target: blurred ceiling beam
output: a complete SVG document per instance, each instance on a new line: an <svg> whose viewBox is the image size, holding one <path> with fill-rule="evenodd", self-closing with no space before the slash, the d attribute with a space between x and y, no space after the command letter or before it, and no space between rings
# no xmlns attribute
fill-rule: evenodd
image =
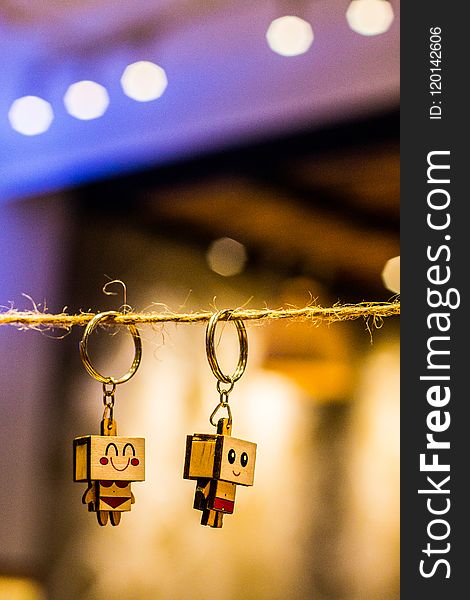
<svg viewBox="0 0 470 600"><path fill-rule="evenodd" d="M196 229L214 237L227 236L262 251L265 255L283 262L285 258L303 265L314 274L329 272L332 279L340 278L345 275L358 281L380 280L380 275L386 260L399 253L399 245L395 235L351 222L339 214L334 215L312 203L310 207L294 202L292 198L281 193L276 194L249 182L233 179L221 179L191 186L160 190L154 194L149 195L143 209L145 214L156 223L171 223L185 229Z"/></svg>

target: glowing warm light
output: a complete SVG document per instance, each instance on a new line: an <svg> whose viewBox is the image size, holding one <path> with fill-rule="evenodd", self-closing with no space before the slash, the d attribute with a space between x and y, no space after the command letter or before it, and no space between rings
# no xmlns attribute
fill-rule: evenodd
<svg viewBox="0 0 470 600"><path fill-rule="evenodd" d="M400 477L400 358L398 341L384 341L379 348L374 344L374 349L362 364L357 391L356 401L351 413L349 447L345 490L348 506L343 527L345 555L362 585L371 586L375 589L386 589L395 578L399 564L400 502L399 485ZM367 551L371 546L375 549L372 554Z"/></svg>
<svg viewBox="0 0 470 600"><path fill-rule="evenodd" d="M92 81L85 80L73 84L68 88L64 98L64 103L69 114L81 120L90 120L101 117L107 110L109 103L109 97L106 89L101 85Z"/></svg>
<svg viewBox="0 0 470 600"><path fill-rule="evenodd" d="M292 431L300 427L299 423L300 415L299 404L302 398L302 393L298 386L289 378L277 372L259 370L250 380L246 388L246 403L239 413L240 427L245 431L247 436L257 440L259 444L263 444L268 454L276 458L275 463L270 465L274 469L279 469L281 466L277 460L282 461L285 450L292 438ZM260 432L259 423L264 423Z"/></svg>
<svg viewBox="0 0 470 600"><path fill-rule="evenodd" d="M394 19L393 8L388 0L352 0L346 13L346 18L351 29L356 32L363 35L369 36L381 34L387 31L391 25Z"/></svg>
<svg viewBox="0 0 470 600"><path fill-rule="evenodd" d="M390 290L396 293L400 293L400 255L387 261L384 268L382 272L382 277L385 287Z"/></svg>
<svg viewBox="0 0 470 600"><path fill-rule="evenodd" d="M54 117L51 105L46 101L41 98L34 96L25 96L14 101L9 110L8 117L11 125L14 130L24 135L32 136L40 134L47 131Z"/></svg>
<svg viewBox="0 0 470 600"><path fill-rule="evenodd" d="M232 276L241 273L243 270L247 259L245 247L238 242L228 237L224 237L213 242L208 250L206 258L211 269L215 272L223 276Z"/></svg>
<svg viewBox="0 0 470 600"><path fill-rule="evenodd" d="M149 61L139 61L127 66L121 78L121 83L124 93L131 98L141 102L145 102L157 99L163 94L167 86L168 82L166 74L163 68Z"/></svg>
<svg viewBox="0 0 470 600"><path fill-rule="evenodd" d="M44 600L45 597L41 588L34 580L25 578L0 576L0 599L8 598L10 600Z"/></svg>
<svg viewBox="0 0 470 600"><path fill-rule="evenodd" d="M295 16L284 16L273 20L267 31L266 36L269 47L275 52L284 56L295 56L305 53L310 47L314 38L312 27L307 21Z"/></svg>

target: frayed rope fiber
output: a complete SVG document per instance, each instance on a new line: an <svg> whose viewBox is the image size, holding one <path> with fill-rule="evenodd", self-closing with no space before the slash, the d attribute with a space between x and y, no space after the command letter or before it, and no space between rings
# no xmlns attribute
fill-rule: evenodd
<svg viewBox="0 0 470 600"><path fill-rule="evenodd" d="M263 321L285 319L309 321L314 324L325 322L331 323L362 318L370 322L373 327L380 327L382 319L400 314L400 301L383 303L379 302L364 302L356 304L340 304L325 308L318 306L308 306L303 308L259 309L234 309L230 318L246 321L258 320ZM75 326L86 326L96 313L83 313L72 315L66 313L50 314L36 310L26 311L19 311L12 308L0 314L0 325L11 325L23 329L32 329L43 330L49 328L59 328L68 330ZM174 313L168 310L164 312L148 312L144 313L124 312L118 316L107 319L108 324L154 324L174 322L179 323L196 323L207 322L214 313L206 311L202 312Z"/></svg>

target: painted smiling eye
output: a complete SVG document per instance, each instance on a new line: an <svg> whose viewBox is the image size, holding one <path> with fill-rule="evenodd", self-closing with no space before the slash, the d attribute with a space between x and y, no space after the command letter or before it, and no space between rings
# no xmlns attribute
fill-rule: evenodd
<svg viewBox="0 0 470 600"><path fill-rule="evenodd" d="M232 464L234 463L236 458L236 454L234 449L230 449L228 453L228 460L230 464Z"/></svg>
<svg viewBox="0 0 470 600"><path fill-rule="evenodd" d="M116 481L115 483L117 487L122 488L126 488L129 484L129 482L125 481Z"/></svg>
<svg viewBox="0 0 470 600"><path fill-rule="evenodd" d="M241 456L240 460L242 467L246 467L246 466L248 462L248 456L246 452L243 452Z"/></svg>
<svg viewBox="0 0 470 600"><path fill-rule="evenodd" d="M108 444L105 451L105 455L111 454L111 449L114 449L114 452L115 456L118 456L118 451L117 447L115 443L112 442Z"/></svg>
<svg viewBox="0 0 470 600"><path fill-rule="evenodd" d="M100 463L103 465L107 465L109 461L107 457L103 456L100 460Z"/></svg>
<svg viewBox="0 0 470 600"><path fill-rule="evenodd" d="M123 456L126 456L126 451L129 449L132 453L133 457L134 455L134 458L136 453L133 444L129 443L126 443L123 449Z"/></svg>
<svg viewBox="0 0 470 600"><path fill-rule="evenodd" d="M101 486L106 487L111 487L113 485L113 481L105 480L101 481L100 482Z"/></svg>
<svg viewBox="0 0 470 600"><path fill-rule="evenodd" d="M139 459L135 458L132 458L131 461L131 465L136 466L140 465L139 464Z"/></svg>

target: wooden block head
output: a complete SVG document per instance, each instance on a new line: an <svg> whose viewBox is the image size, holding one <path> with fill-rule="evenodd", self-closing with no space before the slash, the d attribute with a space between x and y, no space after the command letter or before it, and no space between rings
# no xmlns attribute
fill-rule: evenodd
<svg viewBox="0 0 470 600"><path fill-rule="evenodd" d="M217 442L216 455L214 469L214 478L240 485L253 486L257 444L229 436L219 436Z"/></svg>
<svg viewBox="0 0 470 600"><path fill-rule="evenodd" d="M247 486L253 485L256 454L256 444L226 435L211 435L196 434L187 437L186 454L184 473L184 479L216 479Z"/></svg>
<svg viewBox="0 0 470 600"><path fill-rule="evenodd" d="M74 439L74 481L91 481L95 480L112 481L145 481L145 438L131 438L116 436L106 436L90 435Z"/></svg>
<svg viewBox="0 0 470 600"><path fill-rule="evenodd" d="M215 449L217 435L203 434L187 435L185 463L184 468L184 473L183 477L186 479L208 479L213 478Z"/></svg>

